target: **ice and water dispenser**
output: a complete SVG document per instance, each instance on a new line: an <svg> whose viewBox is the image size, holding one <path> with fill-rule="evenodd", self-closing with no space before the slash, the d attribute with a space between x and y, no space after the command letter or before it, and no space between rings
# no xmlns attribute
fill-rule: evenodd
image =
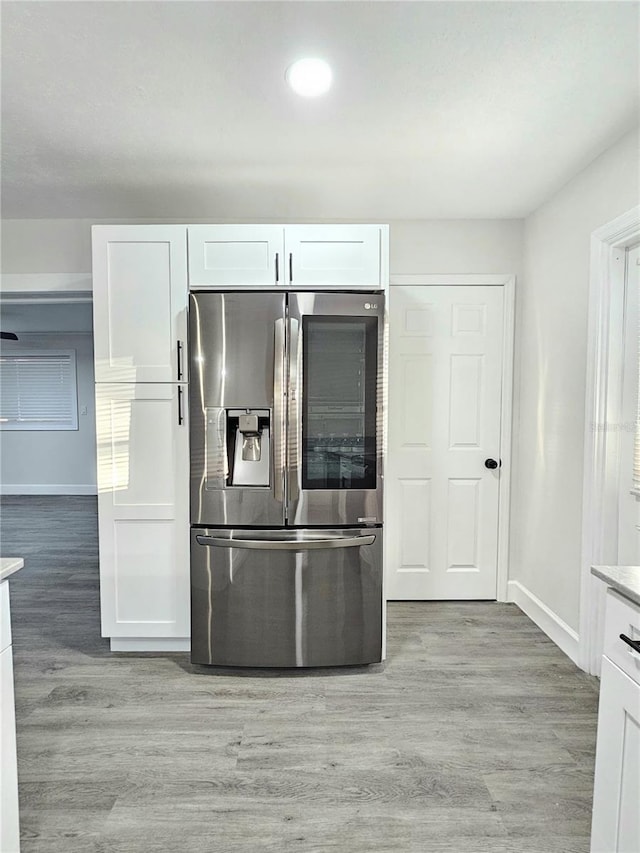
<svg viewBox="0 0 640 853"><path fill-rule="evenodd" d="M227 465L228 474L226 480L226 486L259 487L268 487L270 483L270 428L271 412L267 409L224 409L225 422Z"/></svg>
<svg viewBox="0 0 640 853"><path fill-rule="evenodd" d="M269 408L244 408L206 407L205 460L204 481L205 491L212 492L236 488L270 489L271 484L271 433L272 413Z"/></svg>

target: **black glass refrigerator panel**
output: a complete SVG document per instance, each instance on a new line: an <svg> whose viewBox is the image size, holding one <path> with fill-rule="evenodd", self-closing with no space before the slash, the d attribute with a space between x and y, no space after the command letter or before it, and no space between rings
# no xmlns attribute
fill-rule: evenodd
<svg viewBox="0 0 640 853"><path fill-rule="evenodd" d="M302 317L304 399L302 409L302 488L306 490L344 489L376 489L376 433L378 346L377 336L378 322L376 317L344 317L311 315Z"/></svg>

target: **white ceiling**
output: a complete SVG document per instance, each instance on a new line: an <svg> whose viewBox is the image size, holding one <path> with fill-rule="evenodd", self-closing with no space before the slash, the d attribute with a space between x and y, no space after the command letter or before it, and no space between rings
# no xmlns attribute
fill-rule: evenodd
<svg viewBox="0 0 640 853"><path fill-rule="evenodd" d="M329 219L383 220L418 218L522 217L638 122L639 5L634 2L242 2L130 2L6 2L2 3L2 113L3 217L9 218L54 217L256 220ZM333 65L335 82L330 94L320 99L301 99L286 88L283 72L292 61L304 55L321 55Z"/></svg>

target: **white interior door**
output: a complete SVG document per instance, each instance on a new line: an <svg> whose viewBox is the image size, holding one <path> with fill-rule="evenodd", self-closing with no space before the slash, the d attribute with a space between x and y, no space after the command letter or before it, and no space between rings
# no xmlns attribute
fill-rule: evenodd
<svg viewBox="0 0 640 853"><path fill-rule="evenodd" d="M388 453L385 479L387 515L387 599L496 599L497 584L498 520L500 467L486 468L486 460L500 461L503 348L504 344L504 288L500 286L457 286L401 285L390 288L389 407Z"/></svg>

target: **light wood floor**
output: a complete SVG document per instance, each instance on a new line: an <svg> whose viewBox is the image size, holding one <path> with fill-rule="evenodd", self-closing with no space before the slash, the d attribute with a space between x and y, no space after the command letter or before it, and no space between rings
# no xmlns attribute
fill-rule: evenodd
<svg viewBox="0 0 640 853"><path fill-rule="evenodd" d="M396 603L389 606L388 660L384 666L339 671L195 672L185 655L113 655L100 637L95 498L3 498L1 553L24 556L26 567L11 581L23 853L255 853L338 851L342 853L584 853L588 852L598 684L580 672L514 605L483 603Z"/></svg>

